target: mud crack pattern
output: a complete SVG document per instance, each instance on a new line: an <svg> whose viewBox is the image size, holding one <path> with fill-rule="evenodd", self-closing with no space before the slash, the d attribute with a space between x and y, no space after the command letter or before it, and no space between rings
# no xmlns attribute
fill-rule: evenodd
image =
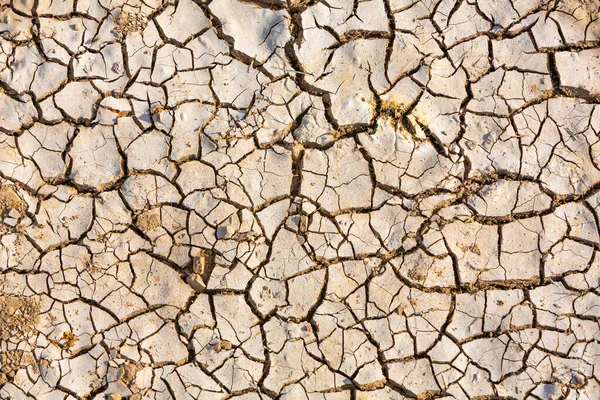
<svg viewBox="0 0 600 400"><path fill-rule="evenodd" d="M600 399L600 235L600 2L589 0L0 0L0 399L268 399L315 400L446 399Z"/></svg>

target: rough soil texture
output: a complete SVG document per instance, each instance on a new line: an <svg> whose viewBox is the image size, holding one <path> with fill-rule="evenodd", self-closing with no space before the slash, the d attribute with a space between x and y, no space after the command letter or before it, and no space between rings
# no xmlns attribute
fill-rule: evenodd
<svg viewBox="0 0 600 400"><path fill-rule="evenodd" d="M0 0L0 399L386 400L391 399L600 399L600 1L589 0Z"/></svg>

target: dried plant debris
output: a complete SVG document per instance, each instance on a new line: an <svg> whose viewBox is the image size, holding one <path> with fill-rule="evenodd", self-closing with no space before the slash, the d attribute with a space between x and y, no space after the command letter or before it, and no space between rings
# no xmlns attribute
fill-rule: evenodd
<svg viewBox="0 0 600 400"><path fill-rule="evenodd" d="M95 0L0 0L0 399L386 400L390 399L600 399L600 2L593 0L463 1Z"/></svg>

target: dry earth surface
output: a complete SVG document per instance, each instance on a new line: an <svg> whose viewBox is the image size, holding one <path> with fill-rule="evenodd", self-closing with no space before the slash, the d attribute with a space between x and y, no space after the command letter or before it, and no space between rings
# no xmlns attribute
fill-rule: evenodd
<svg viewBox="0 0 600 400"><path fill-rule="evenodd" d="M347 400L426 399L600 399L600 1L587 0L0 0L0 399L230 399Z"/></svg>

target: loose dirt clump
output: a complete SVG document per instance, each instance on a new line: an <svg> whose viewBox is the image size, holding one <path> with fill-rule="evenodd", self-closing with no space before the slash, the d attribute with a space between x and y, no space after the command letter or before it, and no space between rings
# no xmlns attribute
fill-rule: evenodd
<svg viewBox="0 0 600 400"><path fill-rule="evenodd" d="M147 24L147 18L139 13L131 13L124 11L122 11L119 16L119 18L116 22L116 32L120 40L124 40L128 33L137 32L141 32L146 28Z"/></svg>
<svg viewBox="0 0 600 400"><path fill-rule="evenodd" d="M207 250L201 250L194 259L190 270L183 271L186 276L186 282L198 293L203 291L207 285L215 265L215 255L211 252Z"/></svg>
<svg viewBox="0 0 600 400"><path fill-rule="evenodd" d="M413 268L409 270L407 274L410 279L420 282L425 281L426 277L425 273L417 268Z"/></svg>
<svg viewBox="0 0 600 400"><path fill-rule="evenodd" d="M13 342L25 339L32 335L36 330L40 306L38 302L31 298L6 295L0 295L0 342L10 341ZM11 382L18 371L30 365L35 365L35 360L32 353L24 350L9 350L0 352L0 386L8 382Z"/></svg>
<svg viewBox="0 0 600 400"><path fill-rule="evenodd" d="M6 383L13 381L14 377L19 370L25 368L30 365L35 365L35 360L32 353L21 350L11 350L0 353L0 386Z"/></svg>
<svg viewBox="0 0 600 400"><path fill-rule="evenodd" d="M31 298L20 297L14 296L0 295L0 340L19 339L23 339L28 337L36 331L36 325L38 321L38 316L40 309L39 303L35 300Z"/></svg>
<svg viewBox="0 0 600 400"><path fill-rule="evenodd" d="M131 389L135 384L136 376L137 372L143 368L141 364L128 362L121 366L119 373L119 380L125 384L125 385Z"/></svg>
<svg viewBox="0 0 600 400"><path fill-rule="evenodd" d="M160 217L157 212L150 212L144 214L139 217L137 221L137 225L142 231L147 232L152 230L160 226L161 222Z"/></svg>
<svg viewBox="0 0 600 400"><path fill-rule="evenodd" d="M5 185L0 187L0 220L3 220L8 217L13 217L22 216L25 212L27 208L26 202L20 197L18 193L13 186Z"/></svg>
<svg viewBox="0 0 600 400"><path fill-rule="evenodd" d="M214 344L213 349L214 351L218 353L222 351L226 351L231 350L232 346L232 344L230 341L226 340L219 340L218 342Z"/></svg>

